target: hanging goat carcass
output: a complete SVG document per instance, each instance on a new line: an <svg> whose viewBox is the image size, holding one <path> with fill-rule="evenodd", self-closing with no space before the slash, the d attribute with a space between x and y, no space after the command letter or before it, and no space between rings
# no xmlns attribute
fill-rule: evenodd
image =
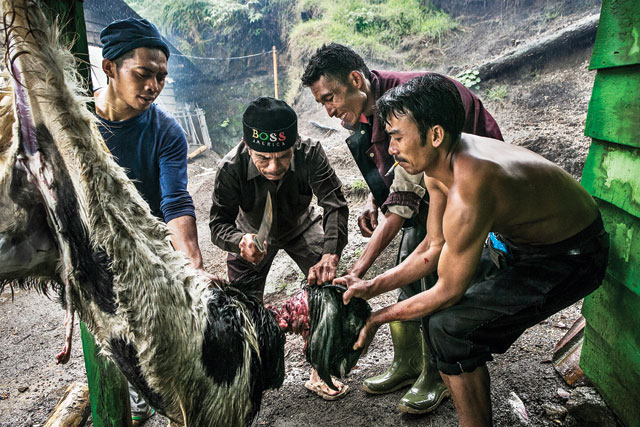
<svg viewBox="0 0 640 427"><path fill-rule="evenodd" d="M105 148L76 73L73 55L58 45L59 33L55 26L49 24L35 1L1 0L6 52L0 94L0 290L7 285L56 291L67 311L65 348L58 358L62 363L69 359L74 310L94 335L102 353L112 358L128 379L160 413L188 426L247 425L259 408L263 389L281 386L284 374L284 338L274 319L255 298L242 292L240 284L214 288L197 277L184 256L169 247L167 227L152 216L145 202Z"/></svg>

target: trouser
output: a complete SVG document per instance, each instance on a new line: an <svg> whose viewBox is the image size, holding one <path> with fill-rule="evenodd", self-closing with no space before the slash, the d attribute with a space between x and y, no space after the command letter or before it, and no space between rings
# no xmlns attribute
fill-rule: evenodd
<svg viewBox="0 0 640 427"><path fill-rule="evenodd" d="M440 371L448 375L457 375L463 372L471 372L492 359L491 353L504 353L525 330L564 308L578 301L596 289L601 283L607 266L609 241L600 217L588 227L565 241L549 245L530 245L518 244L502 239L508 250L499 266L490 258L490 248L485 248L477 271L462 299L457 304L423 319L423 332Z"/></svg>
<svg viewBox="0 0 640 427"><path fill-rule="evenodd" d="M267 252L260 264L254 265L244 259L237 254L229 253L227 260L227 267L229 279L232 282L239 279L251 276L251 281L257 292L257 296L262 300L267 276L275 256L282 248L290 256L302 271L306 278L310 268L320 261L322 255L324 243L324 233L322 227L321 221L318 220L298 236L283 245L279 246L271 244L267 246Z"/></svg>
<svg viewBox="0 0 640 427"><path fill-rule="evenodd" d="M151 416L151 407L137 391L133 387L130 383L128 385L130 401L131 411L132 416Z"/></svg>

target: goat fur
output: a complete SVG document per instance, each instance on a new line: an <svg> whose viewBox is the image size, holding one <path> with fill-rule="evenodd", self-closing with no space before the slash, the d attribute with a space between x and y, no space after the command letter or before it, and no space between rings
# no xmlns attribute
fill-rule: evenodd
<svg viewBox="0 0 640 427"><path fill-rule="evenodd" d="M113 344L120 343L134 350L142 377L164 405L159 410L175 421L194 426L245 425L251 422L263 388L281 385L282 377L268 384L256 378L256 370L271 369L262 365L261 344L275 337L275 344L270 349L283 355L283 338L271 315L255 312L264 308L249 297L236 291L213 289L198 277L184 256L169 246L167 226L155 218L124 172L108 152L97 128L96 119L86 106L90 102L76 70L76 61L67 49L58 45L60 34L55 25L50 25L36 2L29 0L1 0L7 47L7 65L0 80L0 184L0 200L16 199L10 187L15 186L16 163L20 155L21 120L14 105L15 93L10 87L12 63L19 63L22 74L22 83L27 89L37 128L46 127L56 145L41 150L54 183L66 182L65 194L55 184L51 190L57 203L70 203L77 207L77 216L66 219L75 222L76 229L87 232L89 247L77 249L69 228L51 208L51 197L42 194L49 224L59 253L56 266L56 277L43 276L36 279L68 284L68 299L93 334L103 354L118 362L125 354ZM222 295L238 322L241 339L241 365L229 383L216 381L203 362L203 343L211 320L209 303ZM13 207L0 212L1 219L12 218L16 231L24 227L26 213L23 206L13 202ZM111 285L115 304L113 312L104 309L99 297L87 290L102 286L107 294ZM88 264L95 263L95 268L74 264L74 252L91 252ZM283 363L283 356L267 355L278 365ZM30 281L42 274L33 271L27 278L12 278ZM265 324L255 327L260 313Z"/></svg>

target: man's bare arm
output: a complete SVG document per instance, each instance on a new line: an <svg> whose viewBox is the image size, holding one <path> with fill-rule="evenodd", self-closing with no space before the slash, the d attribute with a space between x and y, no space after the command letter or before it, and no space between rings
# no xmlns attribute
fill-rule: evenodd
<svg viewBox="0 0 640 427"><path fill-rule="evenodd" d="M453 305L461 299L469 285L478 265L486 237L491 228L496 205L489 197L481 199L478 184L477 188L465 189L464 193L450 192L447 203L446 216L443 223L443 232L446 240L438 264L438 281L432 288L401 302L392 305L373 313L362 331L354 348L367 347L379 325L395 320L406 320L420 318Z"/></svg>
<svg viewBox="0 0 640 427"><path fill-rule="evenodd" d="M203 260L198 242L198 236L195 218L189 215L185 215L173 219L168 222L167 225L171 233L171 242L175 249L183 253L189 258L196 269L204 270Z"/></svg>
<svg viewBox="0 0 640 427"><path fill-rule="evenodd" d="M389 244L397 234L404 224L405 218L393 213L388 212L385 216L385 220L380 226L376 227L370 240L367 244L362 254L350 270L349 274L361 279L380 254Z"/></svg>
<svg viewBox="0 0 640 427"><path fill-rule="evenodd" d="M380 294L400 287L426 276L436 269L444 241L442 230L442 224L447 198L445 191L440 186L427 184L430 196L430 206L427 221L427 236L407 258L399 265L369 281L359 280L352 276L347 276L334 280L334 283L345 285L349 288L343 296L343 300L347 303L354 296L367 299Z"/></svg>

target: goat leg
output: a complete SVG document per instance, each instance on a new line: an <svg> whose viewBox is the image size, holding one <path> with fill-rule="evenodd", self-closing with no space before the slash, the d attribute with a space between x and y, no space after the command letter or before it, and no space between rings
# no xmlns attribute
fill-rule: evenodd
<svg viewBox="0 0 640 427"><path fill-rule="evenodd" d="M65 320L65 343L61 352L56 355L57 364L66 364L70 360L72 344L72 339L74 323L74 317L75 311L71 299L71 288L70 281L67 280L65 284L65 300L66 305Z"/></svg>

